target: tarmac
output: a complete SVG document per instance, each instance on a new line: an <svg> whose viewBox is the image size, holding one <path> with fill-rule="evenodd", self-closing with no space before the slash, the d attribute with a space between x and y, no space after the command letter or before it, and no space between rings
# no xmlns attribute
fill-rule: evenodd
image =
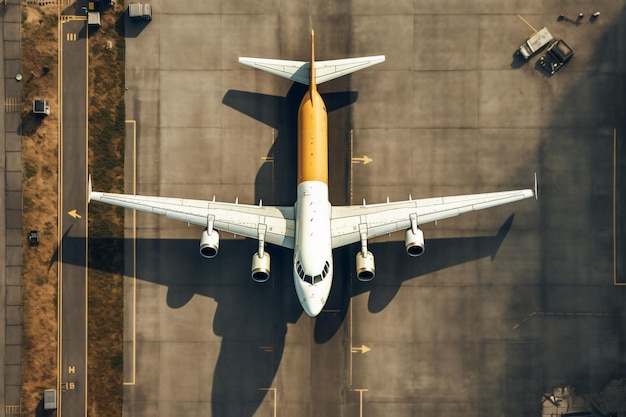
<svg viewBox="0 0 626 417"><path fill-rule="evenodd" d="M0 409L4 410L4 415L19 415L21 398L22 330L22 288L21 284L23 231L21 211L22 207L21 120L22 103L21 98L21 86L16 77L21 71L20 39L21 7L19 0L7 0L0 8L0 17L2 24L0 47L4 61L0 69L0 74L3 81L0 85L0 96L5 98L0 104L4 117L0 117L0 173L2 177L0 183L0 221L0 282L0 331L3 341L0 345L0 385L3 393L0 397Z"/></svg>
<svg viewBox="0 0 626 417"><path fill-rule="evenodd" d="M254 203L292 205L295 197L295 113L304 88L237 64L238 55L308 60L310 27L315 27L317 59L386 54L386 63L322 86L329 111L331 202L336 205L415 198L531 187L534 171L540 176L539 200L478 212L424 227L427 252L418 260L407 257L399 234L369 242L377 263L377 278L367 285L354 280L354 246L334 251L336 278L327 308L316 320L303 315L291 284L291 252L271 246L272 278L265 286L251 282L249 260L257 243L223 235L219 257L208 262L197 254L200 230L149 214L126 215L126 250L124 416L183 415L192 416L331 415L406 416L427 414L528 416L541 414L542 394L570 384L585 393L600 392L610 381L626 375L626 279L622 253L625 224L619 210L624 199L624 70L622 32L626 19L624 0L560 3L499 1L399 2L384 4L368 0L310 2L164 0L153 2L154 20L149 23L127 23L127 189L136 193ZM6 415L19 414L21 380L22 268L20 96L20 1L10 0L2 13L3 93L0 199L0 331L5 340L0 346L0 404ZM513 53L532 31L516 15L566 40L576 53L571 62L549 79L536 68L537 56L523 64Z"/></svg>
<svg viewBox="0 0 626 417"><path fill-rule="evenodd" d="M335 205L391 200L528 188L539 174L539 199L465 215L425 227L426 253L417 260L406 256L401 235L370 241L377 264L377 277L368 285L354 279L355 246L334 251L335 283L325 311L315 320L303 314L293 291L290 251L268 246L272 259L272 279L265 286L251 282L249 261L257 243L223 235L219 255L211 261L198 256L199 229L156 216L126 213L126 240L124 416L395 415L540 415L542 394L567 384L589 394L626 374L626 290L620 249L625 226L619 212L624 166L624 68L621 29L626 22L623 1L574 2L567 5L508 1L394 2L388 5L373 1L290 3L267 1L163 1L153 2L154 18L150 23L126 23L127 192L254 203L292 205L295 198L295 113L304 88L237 64L238 55L308 60L310 27L316 28L316 59L385 54L386 63L321 86L329 109L331 202ZM538 28L545 26L575 49L574 59L550 79L535 67L538 56L523 64L513 54L532 31L516 15L520 14ZM560 14L589 16L598 9L602 16L577 23L556 20Z"/></svg>

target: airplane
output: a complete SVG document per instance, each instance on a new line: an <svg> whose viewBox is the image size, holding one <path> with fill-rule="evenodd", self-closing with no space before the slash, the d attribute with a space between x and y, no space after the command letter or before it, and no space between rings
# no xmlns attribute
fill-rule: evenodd
<svg viewBox="0 0 626 417"><path fill-rule="evenodd" d="M367 248L368 239L404 230L406 253L413 257L422 255L425 247L424 238L420 225L456 216L467 212L489 208L537 196L537 181L535 173L535 188L531 189L421 199L381 203L350 206L331 206L328 195L328 128L326 107L317 85L385 61L384 55L315 62L314 51L314 30L311 34L311 62L240 57L241 63L309 86L298 110L297 159L297 198L294 205L280 207L244 204L201 200L95 192L89 178L88 199L159 215L204 227L200 239L200 254L206 258L213 258L219 253L220 231L258 240L258 251L252 256L251 277L256 282L266 282L270 275L270 255L265 249L267 243L293 249L292 272L296 294L303 309L311 318L317 316L325 306L331 289L333 276L333 249L359 242L361 247L356 256L356 276L361 281L371 281L375 275L374 255Z"/></svg>

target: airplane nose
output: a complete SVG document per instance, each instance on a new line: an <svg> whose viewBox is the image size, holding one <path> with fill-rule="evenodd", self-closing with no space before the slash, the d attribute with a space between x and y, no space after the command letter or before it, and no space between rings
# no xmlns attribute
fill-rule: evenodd
<svg viewBox="0 0 626 417"><path fill-rule="evenodd" d="M304 299L302 305L305 312L311 317L315 317L320 314L321 310L323 309L324 303L319 298L315 297L309 297Z"/></svg>

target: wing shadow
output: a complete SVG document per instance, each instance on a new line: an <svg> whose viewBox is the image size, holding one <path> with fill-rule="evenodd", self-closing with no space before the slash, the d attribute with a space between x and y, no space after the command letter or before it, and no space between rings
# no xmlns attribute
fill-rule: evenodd
<svg viewBox="0 0 626 417"><path fill-rule="evenodd" d="M495 235L471 237L426 239L426 253L418 258L411 258L405 253L404 241L385 242L368 244L368 248L375 254L377 277L369 282L360 282L355 277L354 255L360 250L359 244L336 250L334 254L335 274L331 296L327 304L326 309L342 313L318 316L315 324L314 335L316 343L324 343L334 336L340 326L347 311L350 298L365 293L369 293L368 310L374 314L383 310L393 299L404 282L415 279L423 279L426 275L458 265L487 257L494 259L514 220L514 214L511 214Z"/></svg>
<svg viewBox="0 0 626 417"><path fill-rule="evenodd" d="M290 250L272 246L268 248L272 258L272 282L260 285L250 280L250 264L241 261L242 254L251 255L256 250L257 242L250 240L222 240L219 256L211 260L202 259L198 254L198 241L194 239L134 239L92 238L89 242L89 253L97 253L100 247L123 247L127 259L133 259L133 246L136 250L138 280L167 287L166 303L169 308L176 309L182 308L195 296L210 297L217 303L212 329L214 334L222 338L221 348L213 374L212 395L213 413L219 415L253 415L267 394L258 387L270 387L283 355L288 323L295 323L303 314L294 291L291 273L292 254ZM316 320L314 334L316 343L324 343L334 336L343 323L351 297L369 292L369 310L373 313L379 312L391 302L404 281L423 278L430 273L488 256L494 258L513 221L512 214L496 235L462 238L431 239L427 241L428 252L420 259L409 259L405 253L403 242L388 242L372 244L371 249L377 255L379 276L370 283L361 283L353 279L354 273L353 257L358 247L341 248L335 252L336 275L327 309L334 310L334 314L321 314ZM90 268L116 273L110 263L93 256L90 260ZM63 244L69 247L84 245L84 239L65 235ZM64 262L80 265L81 259L69 257ZM126 275L132 276L133 265L125 265ZM237 403L237 410L229 409ZM272 347L264 350L260 346ZM55 262L54 254L51 263Z"/></svg>

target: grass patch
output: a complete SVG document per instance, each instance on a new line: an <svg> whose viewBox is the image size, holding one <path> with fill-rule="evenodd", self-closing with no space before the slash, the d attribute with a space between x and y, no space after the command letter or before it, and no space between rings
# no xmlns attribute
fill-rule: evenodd
<svg viewBox="0 0 626 417"><path fill-rule="evenodd" d="M57 5L40 7L23 6L23 21L21 37L22 70L23 74L22 89L23 106L22 113L23 211L22 226L25 232L34 229L45 231L38 246L30 247L23 236L23 253L22 290L23 294L22 407L22 415L36 415L36 409L43 396L43 389L57 387L57 264L53 261L57 247L57 168L58 122L57 87L58 76L57 57ZM46 98L51 108L51 114L45 118L37 118L31 113L34 98Z"/></svg>
<svg viewBox="0 0 626 417"><path fill-rule="evenodd" d="M89 305L88 342L89 348L88 371L88 414L94 416L122 416L123 364L122 344L123 340L123 209L103 204L90 204L89 209L89 280L88 297ZM117 22L123 19L123 3L102 14L102 26L89 35L89 165L96 189L115 192L123 191L125 125L124 88L125 84L125 40Z"/></svg>

